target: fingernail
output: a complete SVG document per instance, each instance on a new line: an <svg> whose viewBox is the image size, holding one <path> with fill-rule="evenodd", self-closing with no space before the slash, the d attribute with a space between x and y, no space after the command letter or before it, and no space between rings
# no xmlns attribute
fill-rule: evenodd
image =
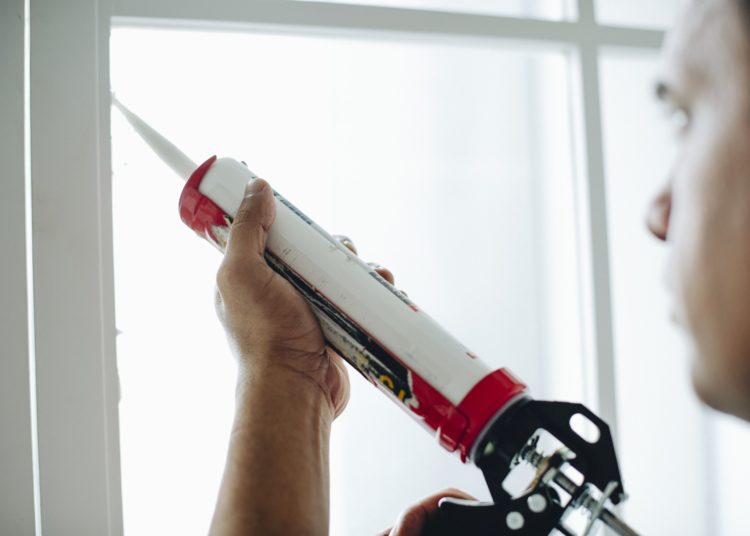
<svg viewBox="0 0 750 536"><path fill-rule="evenodd" d="M351 250L356 254L357 253L357 249L352 240L346 236L344 235L334 235L334 238L337 240L343 245Z"/></svg>
<svg viewBox="0 0 750 536"><path fill-rule="evenodd" d="M263 190L267 183L263 179L255 178L250 181L246 187L245 191L245 195L247 196L255 194Z"/></svg>

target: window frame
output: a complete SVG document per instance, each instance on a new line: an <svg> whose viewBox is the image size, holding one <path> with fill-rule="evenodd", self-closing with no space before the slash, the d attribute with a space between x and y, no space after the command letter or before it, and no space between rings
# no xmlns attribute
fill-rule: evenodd
<svg viewBox="0 0 750 536"><path fill-rule="evenodd" d="M107 0L29 0L29 108L33 279L33 361L35 368L37 438L41 532L52 534L62 531L79 534L119 534L123 533L118 434L118 388L116 371L109 128L110 101L108 44L111 7Z"/></svg>
<svg viewBox="0 0 750 536"><path fill-rule="evenodd" d="M13 29L11 82L27 89L25 97L0 92L0 110L14 112L14 122L0 124L13 144L0 149L12 167L13 195L0 198L4 220L16 224L15 232L0 234L0 243L14 252L2 294L12 299L16 319L1 326L11 344L11 359L0 361L1 391L15 409L11 417L0 412L0 430L12 430L14 434L0 433L0 438L16 437L19 441L8 448L20 475L19 508L34 512L36 521L25 521L22 533L37 534L75 529L76 534L123 534L118 415L119 388L116 372L110 134L109 35L112 26L228 28L267 32L359 35L392 33L415 36L472 37L532 45L558 44L570 48L574 66L573 117L582 297L587 383L593 390L585 401L609 423L617 439L617 408L598 55L602 47L658 50L665 32L661 30L607 26L596 22L595 0L576 0L577 18L563 21L292 0L90 0L12 0L14 10L22 6L30 24L23 30L27 44L20 44L18 23L5 16L0 21ZM11 480L0 481L0 497L10 496ZM17 67L19 53L27 64L28 74ZM16 225L21 215L26 223L22 233Z"/></svg>
<svg viewBox="0 0 750 536"><path fill-rule="evenodd" d="M4 250L3 276L0 280L0 294L4 304L0 312L0 338L3 342L3 358L0 362L0 454L0 475L0 519L4 528L15 534L33 534L36 528L38 505L35 499L35 447L32 404L33 394L29 354L31 333L30 328L29 280L27 271L29 247L27 232L29 211L29 195L26 169L27 145L26 135L28 131L25 119L27 47L26 38L26 6L24 0L10 0L0 5L0 66L6 81L0 84L0 158L3 163L4 175L0 200L0 244Z"/></svg>

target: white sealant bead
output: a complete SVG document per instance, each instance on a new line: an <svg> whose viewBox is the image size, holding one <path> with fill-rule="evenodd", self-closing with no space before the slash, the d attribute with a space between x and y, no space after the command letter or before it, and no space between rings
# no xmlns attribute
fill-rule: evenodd
<svg viewBox="0 0 750 536"><path fill-rule="evenodd" d="M506 524L510 530L520 530L524 525L525 521L523 515L519 512L513 511L508 513L506 517Z"/></svg>
<svg viewBox="0 0 750 536"><path fill-rule="evenodd" d="M541 513L546 509L547 505L547 501L543 495L539 494L534 494L527 499L527 503L530 511L537 513Z"/></svg>

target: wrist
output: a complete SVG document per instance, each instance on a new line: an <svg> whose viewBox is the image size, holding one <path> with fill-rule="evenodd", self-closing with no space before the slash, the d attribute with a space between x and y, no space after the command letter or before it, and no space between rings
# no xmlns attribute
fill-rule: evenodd
<svg viewBox="0 0 750 536"><path fill-rule="evenodd" d="M312 374L298 370L281 360L255 359L240 360L236 390L237 407L239 412L243 407L262 407L275 414L281 419L288 417L288 412L303 418L308 422L318 422L328 428L335 416L335 412L328 387Z"/></svg>
<svg viewBox="0 0 750 536"><path fill-rule="evenodd" d="M294 371L278 367L250 366L241 364L236 393L237 404L224 480L214 519L214 533L219 534L326 534L328 517L328 463L331 422L333 418L329 403L321 389ZM295 510L293 515L289 515L290 504Z"/></svg>

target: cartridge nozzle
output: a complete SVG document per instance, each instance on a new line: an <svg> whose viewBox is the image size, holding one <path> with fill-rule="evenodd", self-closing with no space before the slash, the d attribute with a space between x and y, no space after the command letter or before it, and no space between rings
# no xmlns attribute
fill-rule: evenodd
<svg viewBox="0 0 750 536"><path fill-rule="evenodd" d="M166 164L186 182L190 176L198 166L178 148L134 113L126 107L112 93L112 103L123 115L141 137Z"/></svg>

